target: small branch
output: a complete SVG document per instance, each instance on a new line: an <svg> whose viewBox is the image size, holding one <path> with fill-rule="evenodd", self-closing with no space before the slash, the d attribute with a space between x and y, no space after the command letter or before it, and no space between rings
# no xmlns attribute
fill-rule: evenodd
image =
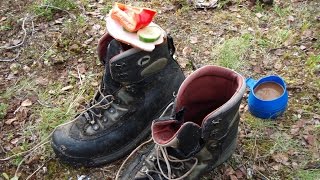
<svg viewBox="0 0 320 180"><path fill-rule="evenodd" d="M20 55L20 51L19 50L17 54L14 58L8 59L0 59L0 62L11 62L16 60L16 58L17 60Z"/></svg>
<svg viewBox="0 0 320 180"><path fill-rule="evenodd" d="M31 174L25 179L28 180L36 173L46 164L46 162L48 162L50 159L47 161L40 166Z"/></svg>
<svg viewBox="0 0 320 180"><path fill-rule="evenodd" d="M34 24L33 20L31 20L32 28L32 32L31 36L33 36L35 31Z"/></svg>
<svg viewBox="0 0 320 180"><path fill-rule="evenodd" d="M256 170L259 174L267 180L271 180L263 174L258 170Z"/></svg>
<svg viewBox="0 0 320 180"><path fill-rule="evenodd" d="M46 144L50 142L51 141L47 141L42 144L40 145L42 146L39 146L33 149L33 151L32 151L23 158L18 165L17 168L15 172L15 177L18 177L18 173L20 168L23 163L32 153L33 152L38 148L41 147Z"/></svg>
<svg viewBox="0 0 320 180"><path fill-rule="evenodd" d="M39 100L37 100L38 103L43 106L48 108L52 108L54 106L47 104L46 104L42 102Z"/></svg>
<svg viewBox="0 0 320 180"><path fill-rule="evenodd" d="M28 14L24 19L22 24L22 28L24 32L24 35L22 41L16 45L7 47L8 46L1 46L0 49L7 49L7 50L15 48L20 46L24 44L26 38L27 32L25 28L25 21L27 20L28 16Z"/></svg>
<svg viewBox="0 0 320 180"><path fill-rule="evenodd" d="M83 85L82 82L81 73L80 75L79 67L77 65L77 70L78 76L80 83L81 87Z"/></svg>

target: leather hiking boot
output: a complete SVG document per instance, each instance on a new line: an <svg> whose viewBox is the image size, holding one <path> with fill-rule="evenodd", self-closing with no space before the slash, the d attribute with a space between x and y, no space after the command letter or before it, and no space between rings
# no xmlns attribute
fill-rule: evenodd
<svg viewBox="0 0 320 180"><path fill-rule="evenodd" d="M197 180L204 174L226 161L232 154L236 148L237 135L240 116L239 115L239 107L246 87L244 79L241 75L231 70L222 67L214 66L206 66L197 70L186 78L179 89L171 115L154 120L151 128L154 145L139 153L135 156L131 155L128 159L132 159L129 164L122 173L118 172L116 179L118 179L121 173L120 179L151 179L155 180L162 179L188 179ZM138 152L137 148L134 152Z"/></svg>
<svg viewBox="0 0 320 180"><path fill-rule="evenodd" d="M161 44L156 46L152 52L147 52L121 43L106 34L101 40L99 44L99 56L105 67L104 75L100 86L94 97L88 105L85 112L78 114L75 120L68 124L58 127L54 132L52 138L52 147L58 158L65 163L77 166L82 166L89 167L102 165L117 160L130 152L144 139L150 134L150 127L153 119L160 115L161 113L174 98L173 94L178 91L180 85L185 78L179 66L172 56L174 52L173 42L170 36Z"/></svg>

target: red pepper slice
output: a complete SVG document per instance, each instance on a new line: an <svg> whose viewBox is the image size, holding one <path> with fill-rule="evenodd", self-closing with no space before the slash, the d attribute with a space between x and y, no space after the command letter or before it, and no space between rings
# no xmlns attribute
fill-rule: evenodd
<svg viewBox="0 0 320 180"><path fill-rule="evenodd" d="M111 11L111 18L115 20L121 24L127 31L131 32L135 32L144 27L148 26L151 22L153 18L156 14L156 11L148 8L141 8L129 6L126 5L121 3L116 3Z"/></svg>

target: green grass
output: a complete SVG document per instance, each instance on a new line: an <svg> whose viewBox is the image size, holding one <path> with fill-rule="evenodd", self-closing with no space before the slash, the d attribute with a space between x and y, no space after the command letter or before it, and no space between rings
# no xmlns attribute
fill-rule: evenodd
<svg viewBox="0 0 320 180"><path fill-rule="evenodd" d="M303 147L301 146L299 146L299 141L290 137L289 137L285 134L278 132L280 133L276 133L273 138L273 144L274 144L270 151L270 154L277 153L284 153L288 152L288 151L293 149L297 149L301 150L301 154L302 153Z"/></svg>
<svg viewBox="0 0 320 180"><path fill-rule="evenodd" d="M212 57L218 65L232 69L237 70L239 70L246 63L245 61L245 57L247 54L251 44L251 35L247 34L244 35L240 37L238 37L232 38L227 40L222 44L216 47L214 47Z"/></svg>
<svg viewBox="0 0 320 180"><path fill-rule="evenodd" d="M312 74L313 74L315 70L319 70L320 72L320 55L311 55L308 59L306 63L309 68L310 69Z"/></svg>
<svg viewBox="0 0 320 180"><path fill-rule="evenodd" d="M55 127L67 121L72 119L72 117L75 113L75 111L74 110L68 111L69 107L69 104L67 103L60 106L51 108L49 107L44 107L38 110L37 113L39 113L40 118L41 120L37 127L41 135L42 139L46 137Z"/></svg>
<svg viewBox="0 0 320 180"><path fill-rule="evenodd" d="M291 11L289 7L281 7L276 4L277 5L272 6L274 7L273 10L279 17L283 17L287 16L290 12Z"/></svg>
<svg viewBox="0 0 320 180"><path fill-rule="evenodd" d="M107 6L106 4L101 10L101 14L102 13L105 15L107 15L111 9L112 9L113 5L111 2L107 2Z"/></svg>
<svg viewBox="0 0 320 180"><path fill-rule="evenodd" d="M264 132L265 128L269 128L267 127L273 128L277 125L276 124L274 121L270 120L265 120L257 118L249 114L248 113L245 117L246 123L251 129L259 131Z"/></svg>
<svg viewBox="0 0 320 180"><path fill-rule="evenodd" d="M8 105L3 103L0 103L0 119L2 119L6 116L6 112L8 107Z"/></svg>
<svg viewBox="0 0 320 180"><path fill-rule="evenodd" d="M32 12L36 15L40 17L43 17L48 20L52 20L54 14L60 11L71 11L76 9L77 7L77 6L74 1L70 0L43 0L39 2L41 3L37 3L32 6Z"/></svg>
<svg viewBox="0 0 320 180"><path fill-rule="evenodd" d="M11 86L10 87L6 89L6 91L1 94L0 93L1 98L5 100L6 101L13 97L11 96L18 95L24 91L28 92L36 90L35 83L31 79L27 78L25 79L19 80L15 85Z"/></svg>
<svg viewBox="0 0 320 180"><path fill-rule="evenodd" d="M318 169L314 170L301 170L297 172L296 177L300 178L298 179L301 180L319 180L320 178L320 170Z"/></svg>

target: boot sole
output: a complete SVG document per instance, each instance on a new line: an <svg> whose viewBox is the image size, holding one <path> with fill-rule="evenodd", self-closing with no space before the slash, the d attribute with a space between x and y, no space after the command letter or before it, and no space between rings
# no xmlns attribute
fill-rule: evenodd
<svg viewBox="0 0 320 180"><path fill-rule="evenodd" d="M51 144L55 152L57 157L59 158L62 163L70 165L76 167L97 167L113 162L122 158L127 155L135 148L145 139L150 135L152 121L150 121L150 122L146 128L140 133L138 137L134 139L120 150L110 155L96 158L87 158L77 157L71 156L60 151L59 148L52 143ZM157 118L161 115L163 111L174 99L170 99L172 100L166 105L153 117L152 116L152 120Z"/></svg>

